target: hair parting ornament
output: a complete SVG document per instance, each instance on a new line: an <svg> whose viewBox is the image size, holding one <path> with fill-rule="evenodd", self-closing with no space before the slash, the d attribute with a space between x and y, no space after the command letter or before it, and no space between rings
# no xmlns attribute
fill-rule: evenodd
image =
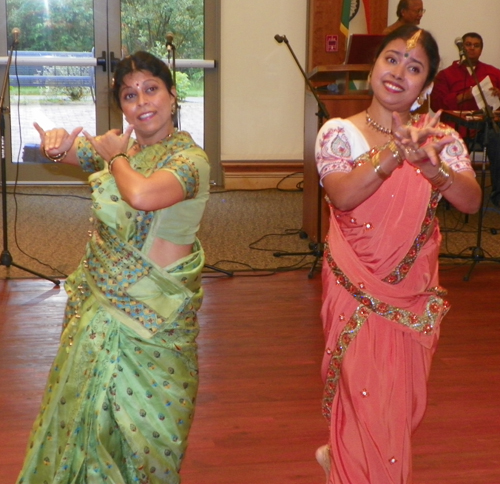
<svg viewBox="0 0 500 484"><path fill-rule="evenodd" d="M409 57L409 52L414 49L417 45L422 31L420 28L412 37L407 40L406 45L406 50L405 57Z"/></svg>

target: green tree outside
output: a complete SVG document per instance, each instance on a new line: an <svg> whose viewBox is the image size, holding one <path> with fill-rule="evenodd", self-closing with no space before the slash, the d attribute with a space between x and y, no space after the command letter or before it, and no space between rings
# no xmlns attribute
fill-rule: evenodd
<svg viewBox="0 0 500 484"><path fill-rule="evenodd" d="M122 46L124 55L140 50L146 50L162 58L167 58L166 39L167 33L172 33L176 50L176 59L204 58L204 0L144 0L140 3L135 0L122 0L121 5ZM20 28L22 35L19 50L40 51L91 52L94 44L93 0L51 0L44 2L37 0L7 0L7 27L10 32L14 26ZM203 69L186 69L187 81L184 75L179 76L178 83L200 82L203 76Z"/></svg>
<svg viewBox="0 0 500 484"><path fill-rule="evenodd" d="M64 51L69 52L73 51L90 52L93 46L93 21L92 0L81 0L74 2L67 0L50 0L48 9L46 3L39 0L9 0L7 4L7 27L10 32L14 26L20 28L22 35L19 46L20 50L39 51Z"/></svg>

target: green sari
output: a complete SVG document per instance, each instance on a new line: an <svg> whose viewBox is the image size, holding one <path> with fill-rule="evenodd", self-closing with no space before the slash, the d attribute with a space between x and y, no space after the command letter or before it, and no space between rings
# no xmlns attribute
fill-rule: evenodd
<svg viewBox="0 0 500 484"><path fill-rule="evenodd" d="M24 465L17 484L79 484L178 483L180 466L186 449L188 433L192 422L198 383L197 348L195 340L198 333L197 311L202 302L201 273L204 262L204 253L197 239L190 255L165 268L158 267L142 251L161 212L142 212L133 209L122 200L113 178L87 143L81 142L79 153L84 168L99 170L89 177L93 193L94 230L82 262L65 283L68 299L60 347L50 372L40 412L34 424ZM205 155L185 133L177 133L172 139L145 150L132 159L132 166L148 175L157 169L172 169L184 182L187 202L197 200L202 213L208 192L208 163Z"/></svg>

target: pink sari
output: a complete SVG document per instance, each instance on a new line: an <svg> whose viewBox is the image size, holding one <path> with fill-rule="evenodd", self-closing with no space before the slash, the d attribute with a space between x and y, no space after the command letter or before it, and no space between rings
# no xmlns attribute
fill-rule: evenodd
<svg viewBox="0 0 500 484"><path fill-rule="evenodd" d="M435 213L440 196L424 177L408 164L404 164L366 201L350 212L341 212L331 206L330 229L327 237L323 267L323 298L322 317L326 342L322 373L325 383L323 412L330 424L331 473L328 481L332 484L406 484L411 482L411 435L422 419L426 407L427 383L432 358L438 341L440 321L449 308L438 285L438 254L441 238ZM352 133L341 140L342 130L334 134L325 127L318 136L317 155L320 174L324 155L343 169L351 154ZM457 140L456 146L449 151L454 169L467 169L468 162L461 141Z"/></svg>

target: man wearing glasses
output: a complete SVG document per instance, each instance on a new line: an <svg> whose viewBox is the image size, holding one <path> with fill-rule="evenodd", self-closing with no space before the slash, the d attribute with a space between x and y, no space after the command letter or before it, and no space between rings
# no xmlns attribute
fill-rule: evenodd
<svg viewBox="0 0 500 484"><path fill-rule="evenodd" d="M471 89L476 86L475 76L480 83L489 75L492 85L489 94L500 98L500 70L491 65L479 61L483 48L483 39L478 33L470 32L462 36L464 52L471 63L464 59L456 60L448 67L439 72L436 77L430 99L431 109L435 112L440 109L458 111L478 111L478 106ZM490 171L492 190L490 198L494 205L500 206L500 135L490 128L488 132L488 137L486 144L488 158L490 162ZM466 141L473 137L480 145L484 145L485 129L477 133L469 133L462 126L459 131ZM474 76L470 66L474 69Z"/></svg>
<svg viewBox="0 0 500 484"><path fill-rule="evenodd" d="M470 68L469 63L461 59L454 62L447 68L439 72L435 80L435 84L431 99L431 106L434 111L438 109L457 110L477 110L478 108L471 90L476 84ZM481 36L474 32L466 33L462 38L463 42L464 51L474 69L478 81L481 82L485 77L489 75L493 85L491 93L497 97L500 97L500 70L490 65L480 62L480 58L483 48L483 40Z"/></svg>
<svg viewBox="0 0 500 484"><path fill-rule="evenodd" d="M421 19L425 11L422 0L400 0L398 4L396 13L399 19L394 23L386 28L382 33L386 35L401 26L408 24L419 25Z"/></svg>

